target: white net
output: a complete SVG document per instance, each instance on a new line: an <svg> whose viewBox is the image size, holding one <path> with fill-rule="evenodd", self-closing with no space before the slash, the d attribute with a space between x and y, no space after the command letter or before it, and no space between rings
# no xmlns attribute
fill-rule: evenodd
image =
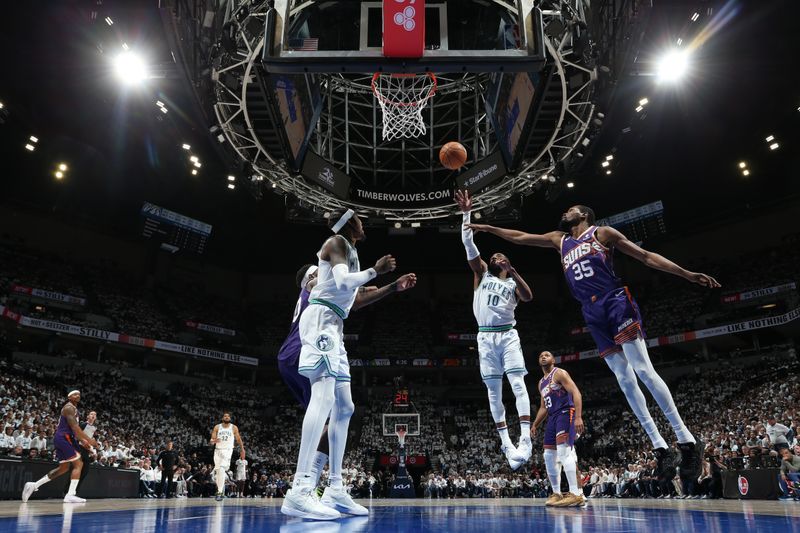
<svg viewBox="0 0 800 533"><path fill-rule="evenodd" d="M372 88L382 110L383 118L382 139L388 141L399 138L416 137L426 133L426 127L421 113L436 92L437 82L435 75L431 73L421 74L393 74L375 73L372 80Z"/></svg>
<svg viewBox="0 0 800 533"><path fill-rule="evenodd" d="M396 427L395 432L398 438L399 443L400 447L404 447L405 441L408 431L407 425L401 424L397 424Z"/></svg>

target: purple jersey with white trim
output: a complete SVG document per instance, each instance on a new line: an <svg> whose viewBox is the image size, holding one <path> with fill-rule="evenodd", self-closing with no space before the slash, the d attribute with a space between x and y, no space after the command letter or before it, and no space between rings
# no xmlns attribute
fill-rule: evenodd
<svg viewBox="0 0 800 533"><path fill-rule="evenodd" d="M567 409L574 407L572 396L564 389L562 385L554 381L555 372L559 369L555 366L550 373L540 380L539 385L539 391L544 400L544 404L547 409L549 415L553 415Z"/></svg>
<svg viewBox="0 0 800 533"><path fill-rule="evenodd" d="M299 321L302 313L308 306L310 293L307 289L302 289L296 305L289 334L280 348L278 356L278 360L287 360L295 358L299 358L302 344L299 333Z"/></svg>
<svg viewBox="0 0 800 533"><path fill-rule="evenodd" d="M54 435L63 435L71 437L72 441L75 442L75 437L74 433L67 420L63 414L60 416L58 424ZM76 422L78 421L78 412L76 408L75 414Z"/></svg>
<svg viewBox="0 0 800 533"><path fill-rule="evenodd" d="M594 297L605 294L611 291L622 287L621 281L614 272L613 265L612 249L605 247L596 237L597 226L592 226L576 239L570 235L566 235L562 238L561 247L562 267L570 290L575 298L583 304L591 303Z"/></svg>

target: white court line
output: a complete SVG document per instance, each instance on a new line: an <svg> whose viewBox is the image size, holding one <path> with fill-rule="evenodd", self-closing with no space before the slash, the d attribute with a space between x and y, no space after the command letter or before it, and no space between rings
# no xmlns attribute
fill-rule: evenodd
<svg viewBox="0 0 800 533"><path fill-rule="evenodd" d="M193 520L194 519L206 518L214 516L215 515L202 515L202 516L179 518L169 519L168 522L177 521Z"/></svg>
<svg viewBox="0 0 800 533"><path fill-rule="evenodd" d="M592 513L592 517L598 517L613 518L621 520L640 521L647 521L647 519L645 518L640 518L624 517L617 515L602 515L594 513Z"/></svg>

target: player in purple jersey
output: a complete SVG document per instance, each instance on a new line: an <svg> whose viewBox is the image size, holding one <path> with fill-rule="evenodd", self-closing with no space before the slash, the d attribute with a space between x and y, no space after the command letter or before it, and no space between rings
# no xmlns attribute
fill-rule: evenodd
<svg viewBox="0 0 800 533"><path fill-rule="evenodd" d="M555 367L555 358L551 352L543 351L539 357L539 363L544 375L538 386L541 397L540 407L531 428L531 435L534 436L538 427L547 419L543 442L546 469L554 492L546 502L546 506L568 507L585 505L585 499L578 483L577 468L577 457L574 451L574 441L584 430L582 415L582 395L566 370ZM561 493L561 471L559 464L564 468L571 491L565 497Z"/></svg>
<svg viewBox="0 0 800 533"><path fill-rule="evenodd" d="M649 358L639 309L630 293L615 274L613 267L613 252L614 248L652 268L675 275L708 288L717 288L721 286L712 276L686 270L663 256L643 249L629 240L618 230L607 226L596 227L594 211L586 206L576 205L568 209L561 218L560 230L541 235L477 224L470 225L474 232L485 231L517 244L557 249L560 253L564 273L573 296L580 302L586 323L601 355L613 372L632 410L642 425L653 445L658 463L657 473L662 479L674 476L673 456L647 408L645 398L638 384L637 377L645 384L675 431L681 453L681 476L687 479L697 476L701 466L703 446L686 427L678 412L669 389L655 370Z"/></svg>
<svg viewBox="0 0 800 533"><path fill-rule="evenodd" d="M96 447L98 443L79 427L77 406L80 401L80 391L74 390L68 394L68 402L62 409L57 428L53 440L56 458L60 463L58 467L52 470L37 482L29 482L25 484L22 494L22 501L27 502L30 497L39 487L71 470L69 489L64 499L64 503L84 503L85 499L77 497L76 492L83 466L83 462L78 447L78 442L85 442L88 446Z"/></svg>

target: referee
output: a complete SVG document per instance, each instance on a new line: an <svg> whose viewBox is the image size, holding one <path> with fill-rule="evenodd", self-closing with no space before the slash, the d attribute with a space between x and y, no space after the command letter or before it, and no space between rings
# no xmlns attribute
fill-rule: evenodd
<svg viewBox="0 0 800 533"><path fill-rule="evenodd" d="M79 480L78 489L82 486L83 482L89 471L89 466L94 460L94 450L82 441L80 443L79 451L84 465ZM85 421L79 423L79 425L86 435L92 439L97 429L96 425L97 413L94 411L90 411Z"/></svg>

